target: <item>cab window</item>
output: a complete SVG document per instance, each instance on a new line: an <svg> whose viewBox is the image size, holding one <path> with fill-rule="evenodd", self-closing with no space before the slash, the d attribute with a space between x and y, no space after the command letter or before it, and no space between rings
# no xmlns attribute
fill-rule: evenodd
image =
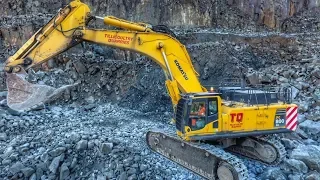
<svg viewBox="0 0 320 180"><path fill-rule="evenodd" d="M198 102L193 102L191 108L189 120L191 129L194 131L194 130L198 130L204 128L206 124L206 105L205 101L202 101Z"/></svg>
<svg viewBox="0 0 320 180"><path fill-rule="evenodd" d="M218 112L217 100L215 98L214 100L210 100L208 104L209 104L209 116L217 114Z"/></svg>

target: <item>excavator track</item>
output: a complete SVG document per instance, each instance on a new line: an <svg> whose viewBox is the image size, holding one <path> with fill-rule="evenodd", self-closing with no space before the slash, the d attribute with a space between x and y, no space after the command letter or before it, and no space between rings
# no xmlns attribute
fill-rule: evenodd
<svg viewBox="0 0 320 180"><path fill-rule="evenodd" d="M277 165L284 159L286 155L286 151L285 148L281 142L280 139L273 135L269 135L265 136L257 137L251 137L247 138L252 140L259 143L259 145L255 144L254 146L243 146L237 145L226 148L227 151L243 156L247 157L251 159L255 160L267 165ZM254 148L255 145L256 146L261 148Z"/></svg>
<svg viewBox="0 0 320 180"><path fill-rule="evenodd" d="M241 160L232 154L228 153L221 149L209 144L196 143L186 142L177 137L176 134L170 134L159 131L148 131L146 137L147 143L150 149L164 156L170 160L174 162L207 179L234 180L244 180L249 179L248 172L247 168Z"/></svg>

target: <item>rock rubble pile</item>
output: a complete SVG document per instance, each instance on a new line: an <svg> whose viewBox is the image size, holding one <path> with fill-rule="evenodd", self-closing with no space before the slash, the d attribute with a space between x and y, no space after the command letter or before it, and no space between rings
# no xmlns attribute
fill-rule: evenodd
<svg viewBox="0 0 320 180"><path fill-rule="evenodd" d="M316 121L320 121L320 67L320 59L317 57L307 59L303 59L299 62L292 64L273 65L269 67L258 70L249 69L247 75L247 80L250 85L255 85L262 84L275 85L279 87L285 87L291 89L291 96L294 103L298 104L300 113L305 113L307 119Z"/></svg>
<svg viewBox="0 0 320 180"><path fill-rule="evenodd" d="M146 147L145 140L145 133L149 128L154 127L168 129L168 131L173 131L174 127L165 122L163 115L155 115L153 120L143 113L122 108L109 104L95 104L90 106L53 106L48 109L20 114L12 112L5 107L0 111L0 153L0 179L7 179L76 179L80 178L93 179L161 179L168 177L175 179L183 179L187 178L196 179L200 178L195 176L153 153Z"/></svg>

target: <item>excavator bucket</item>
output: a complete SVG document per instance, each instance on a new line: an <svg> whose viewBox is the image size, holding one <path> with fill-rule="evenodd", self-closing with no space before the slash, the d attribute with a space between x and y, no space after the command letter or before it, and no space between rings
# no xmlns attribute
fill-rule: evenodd
<svg viewBox="0 0 320 180"><path fill-rule="evenodd" d="M7 99L7 105L12 109L18 111L26 111L31 110L53 100L61 95L65 90L74 85L69 85L59 88L55 88L50 86L33 84L25 80L25 74L21 74L7 73L7 78L6 80L8 92Z"/></svg>

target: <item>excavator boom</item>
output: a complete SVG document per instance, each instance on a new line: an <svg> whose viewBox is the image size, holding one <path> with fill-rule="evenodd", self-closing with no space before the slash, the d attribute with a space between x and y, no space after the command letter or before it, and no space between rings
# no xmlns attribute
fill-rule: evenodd
<svg viewBox="0 0 320 180"><path fill-rule="evenodd" d="M180 97L180 92L184 93L189 92L202 92L207 91L201 85L197 78L198 74L194 69L185 46L174 38L167 34L153 31L151 25L140 23L135 23L109 16L103 18L91 16L88 6L78 1L73 1L66 7L60 10L56 16L52 18L50 22L33 35L17 52L7 60L5 68L6 72L11 73L20 73L37 65L41 64L84 41L92 43L100 44L131 51L139 53L153 59L164 71L167 78L166 85L175 107ZM24 106L24 109L28 109L27 105L34 105L33 98L29 99L28 97L33 97L41 91L26 91L26 89L42 89L46 92L52 92L52 88L45 86L32 86L32 84L24 83L18 84L17 80L15 84L8 83L9 91L13 89L16 93L9 94L9 106L18 110L22 108L17 109L15 103L18 102ZM106 24L126 29L121 31L115 30L93 29L87 28L87 23L93 19L102 19ZM38 98L37 103L47 100L43 96L43 99ZM12 78L10 76L7 80L15 79L19 79L18 77ZM194 85L187 86L188 82ZM17 96L18 91L21 95Z"/></svg>

